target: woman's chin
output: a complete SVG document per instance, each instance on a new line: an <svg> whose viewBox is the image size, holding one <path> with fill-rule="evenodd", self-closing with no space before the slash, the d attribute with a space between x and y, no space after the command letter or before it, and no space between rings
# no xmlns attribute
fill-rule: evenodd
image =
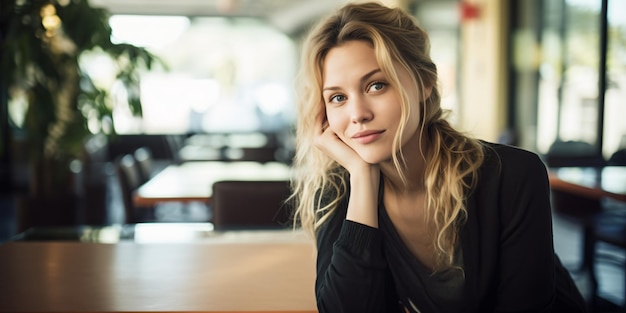
<svg viewBox="0 0 626 313"><path fill-rule="evenodd" d="M359 156L366 162L373 165L382 163L390 160L391 159L391 155L387 154L375 153L362 152L358 152Z"/></svg>

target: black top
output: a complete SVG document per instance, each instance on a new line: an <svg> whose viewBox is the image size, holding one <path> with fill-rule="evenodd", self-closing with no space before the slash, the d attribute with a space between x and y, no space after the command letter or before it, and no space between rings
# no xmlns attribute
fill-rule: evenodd
<svg viewBox="0 0 626 313"><path fill-rule="evenodd" d="M397 290L413 290L415 293L401 297L401 301L412 312L458 312L463 305L463 291L465 279L463 269L463 259L460 246L456 248L453 268L443 269L434 273L417 259L402 241L385 209L383 202L382 191L379 195L379 222L383 237L384 252L386 256L394 256L386 258L387 264L391 270Z"/></svg>
<svg viewBox="0 0 626 313"><path fill-rule="evenodd" d="M561 264L553 249L549 182L545 166L536 154L513 147L487 143L486 158L479 171L479 183L467 199L468 220L461 228L461 258L465 276L459 303L442 301L441 294L428 290L419 275L420 268L414 257L398 236L379 198L379 229L346 220L347 194L333 215L320 229L317 236L318 257L317 261L316 295L319 312L404 312L404 307L413 312L585 312L584 301L568 272Z"/></svg>

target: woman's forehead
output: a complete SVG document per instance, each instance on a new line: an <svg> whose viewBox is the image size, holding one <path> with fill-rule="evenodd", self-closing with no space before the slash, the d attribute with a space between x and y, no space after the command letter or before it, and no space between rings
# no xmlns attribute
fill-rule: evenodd
<svg viewBox="0 0 626 313"><path fill-rule="evenodd" d="M337 79L358 78L368 74L372 71L380 68L373 48L365 43L359 42L352 42L337 46L329 50L322 64L322 76L324 81Z"/></svg>

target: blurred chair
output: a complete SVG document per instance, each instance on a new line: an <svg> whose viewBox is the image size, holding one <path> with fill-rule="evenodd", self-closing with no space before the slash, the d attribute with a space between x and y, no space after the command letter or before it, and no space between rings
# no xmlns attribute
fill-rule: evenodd
<svg viewBox="0 0 626 313"><path fill-rule="evenodd" d="M599 167L603 166L607 163L602 156L596 152L596 148L592 144L582 141L565 141L557 140L551 144L551 145L544 157L548 167Z"/></svg>
<svg viewBox="0 0 626 313"><path fill-rule="evenodd" d="M615 266L621 269L623 275L626 275L626 260L621 256L626 250L626 203L607 198L601 200L602 212L594 217L592 229L593 233L590 239L590 263L594 265L591 270L592 292L592 309L599 307L598 281L597 272L599 266L610 265ZM611 155L607 161L607 165L612 166L626 166L626 149L619 149ZM626 277L623 285L624 291L624 299L626 299ZM626 313L626 301L620 309ZM622 254L615 253L614 249L621 250Z"/></svg>
<svg viewBox="0 0 626 313"><path fill-rule="evenodd" d="M591 257L593 246L592 232L593 226L593 221L596 215L601 213L602 208L599 200L581 197L569 193L556 190L552 190L551 195L552 206L555 214L558 214L562 218L580 226L583 233L583 253L579 270L587 272L591 269L592 264ZM561 167L601 167L607 163L602 156L597 154L593 145L583 141L566 141L556 140L550 147L548 151L544 156L546 166L550 168Z"/></svg>
<svg viewBox="0 0 626 313"><path fill-rule="evenodd" d="M168 148L171 160L176 164L180 164L184 161L181 157L180 154L181 149L184 147L184 138L180 135L170 134L165 136L166 145Z"/></svg>
<svg viewBox="0 0 626 313"><path fill-rule="evenodd" d="M141 178L141 166L132 154L126 154L116 161L116 173L118 177L124 211L125 223L130 224L144 222L207 222L211 220L211 208L208 203L194 202L179 202L173 201L163 202L151 207L135 207L133 203L133 194L144 182Z"/></svg>
<svg viewBox="0 0 626 313"><path fill-rule="evenodd" d="M598 243L603 243L619 249L626 250L626 204L610 199L594 199L552 189L552 204L555 214L580 226L583 234L582 257L578 271L588 274L591 282L591 298L590 303L592 311L598 308L599 303L597 269L598 265L611 264L616 264L626 272L626 260L616 256L615 252ZM618 166L626 164L624 157L625 152L617 151L607 160L595 152L595 147L589 143L577 141L557 141L551 147L545 158L547 167L602 167L608 165ZM626 311L626 304L622 309Z"/></svg>
<svg viewBox="0 0 626 313"><path fill-rule="evenodd" d="M143 184L155 175L172 163L171 161L165 160L156 159L153 157L152 150L145 146L143 146L138 148L134 151L133 155L137 163L138 168L141 182Z"/></svg>
<svg viewBox="0 0 626 313"><path fill-rule="evenodd" d="M602 207L601 203L598 199L594 199L583 197L559 190L551 190L551 202L554 214L558 215L560 218L580 227L582 234L582 249L581 262L575 271L585 272L589 272L593 263L592 259L593 247L593 235L594 221L598 215L602 213Z"/></svg>
<svg viewBox="0 0 626 313"><path fill-rule="evenodd" d="M616 166L626 166L626 148L621 148L623 149L619 149L612 154L607 161L607 165Z"/></svg>
<svg viewBox="0 0 626 313"><path fill-rule="evenodd" d="M219 181L213 184L213 194L211 203L213 211L213 223L216 230L249 229L266 229L285 228L290 226L291 214L291 207L284 201L290 196L290 186L289 181Z"/></svg>
<svg viewBox="0 0 626 313"><path fill-rule="evenodd" d="M626 250L626 203L610 199L603 199L602 203L603 207L603 213L595 216L593 220L592 234L590 237L590 251L589 260L592 265L590 273L591 287L591 301L592 309L597 308L599 303L598 284L598 278L597 276L598 266L609 265L616 266L622 270L622 275L626 275L626 259L622 256ZM623 284L624 292L624 299L626 299L626 277ZM621 308L621 312L626 312L626 301ZM616 254L616 250L622 252Z"/></svg>
<svg viewBox="0 0 626 313"><path fill-rule="evenodd" d="M141 183L144 183L150 179L153 175L153 168L154 162L151 150L146 147L140 147L135 150L133 154L134 158L137 162L138 172Z"/></svg>
<svg viewBox="0 0 626 313"><path fill-rule="evenodd" d="M154 221L154 208L136 208L133 204L133 192L142 184L140 172L138 168L137 163L133 155L129 154L125 154L115 162L116 173L118 178L122 201L124 209L125 223L135 223L149 221Z"/></svg>
<svg viewBox="0 0 626 313"><path fill-rule="evenodd" d="M81 178L82 182L77 190L80 198L81 219L80 224L91 225L100 225L107 224L108 215L107 212L107 201L110 191L111 170L112 168L109 157L109 141L106 136L102 134L94 135L85 142L84 149L84 155L82 169L78 174Z"/></svg>

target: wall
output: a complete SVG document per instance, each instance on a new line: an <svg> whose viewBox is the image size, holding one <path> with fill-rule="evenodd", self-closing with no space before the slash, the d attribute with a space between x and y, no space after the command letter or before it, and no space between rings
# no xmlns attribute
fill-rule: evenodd
<svg viewBox="0 0 626 313"><path fill-rule="evenodd" d="M491 141L496 141L501 133L505 130L507 109L506 100L507 89L506 74L507 41L506 37L508 32L506 20L508 2L497 0L464 0L465 5L473 6L477 11L477 15L473 17L466 17L461 22L461 72L459 116L459 128L479 138Z"/></svg>

